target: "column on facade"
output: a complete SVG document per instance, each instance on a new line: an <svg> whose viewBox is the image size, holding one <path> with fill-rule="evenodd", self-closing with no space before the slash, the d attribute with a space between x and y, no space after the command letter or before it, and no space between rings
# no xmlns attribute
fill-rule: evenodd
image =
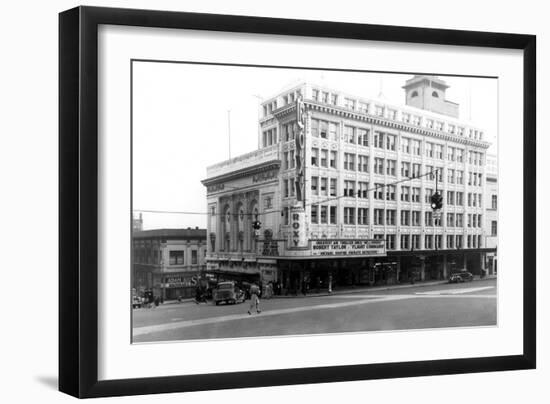
<svg viewBox="0 0 550 404"><path fill-rule="evenodd" d="M425 259L421 259L420 272L421 281L424 281L425 279Z"/></svg>
<svg viewBox="0 0 550 404"><path fill-rule="evenodd" d="M441 175L442 179L441 188L441 192L443 199L443 206L441 212L441 216L440 220L442 225L441 228L442 231L441 236L441 249L447 249L447 237L448 231L447 214L448 202L447 198L448 184L448 169L446 164L448 153L448 142L444 142L442 149L443 157L442 171Z"/></svg>
<svg viewBox="0 0 550 404"><path fill-rule="evenodd" d="M423 250L426 248L425 238L427 233L426 229L425 218L425 212L426 182L426 176L424 175L426 172L426 168L425 145L426 141L424 136L421 141L421 170L420 175L422 175L420 179L421 196L420 221L422 231L419 236L420 240L420 249Z"/></svg>
<svg viewBox="0 0 550 404"><path fill-rule="evenodd" d="M395 233L395 250L401 250L401 187L403 183L399 182L402 180L402 172L401 168L402 160L402 151L401 149L402 133L403 132L399 131L396 136L396 150L397 154L396 161L396 166L397 176L396 176L398 183L395 185L396 209L396 226L397 231ZM397 278L398 281L398 275Z"/></svg>

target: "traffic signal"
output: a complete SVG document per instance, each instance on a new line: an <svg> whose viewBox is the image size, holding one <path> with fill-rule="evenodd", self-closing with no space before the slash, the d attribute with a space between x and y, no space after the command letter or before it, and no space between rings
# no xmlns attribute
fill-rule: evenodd
<svg viewBox="0 0 550 404"><path fill-rule="evenodd" d="M438 210L442 208L443 204L443 199L441 195L437 190L431 197L430 199L431 203L431 208L434 210Z"/></svg>
<svg viewBox="0 0 550 404"><path fill-rule="evenodd" d="M256 230L260 230L261 226L261 222L257 220L252 223L252 226L255 231Z"/></svg>

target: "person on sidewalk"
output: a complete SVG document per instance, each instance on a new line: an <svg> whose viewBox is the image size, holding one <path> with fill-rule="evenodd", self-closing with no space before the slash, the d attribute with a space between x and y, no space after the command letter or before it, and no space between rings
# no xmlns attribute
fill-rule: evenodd
<svg viewBox="0 0 550 404"><path fill-rule="evenodd" d="M260 306L260 302L259 297L260 291L259 287L255 284L252 284L250 288L250 306L248 312L249 315L251 315L251 310L255 309L258 314L261 313Z"/></svg>

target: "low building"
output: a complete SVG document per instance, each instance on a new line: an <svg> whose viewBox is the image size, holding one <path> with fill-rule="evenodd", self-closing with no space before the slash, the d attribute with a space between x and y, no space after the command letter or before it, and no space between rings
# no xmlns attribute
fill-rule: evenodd
<svg viewBox="0 0 550 404"><path fill-rule="evenodd" d="M168 300L180 297L193 297L198 280L204 273L206 266L205 258L207 249L206 242L206 229L188 228L186 229L158 229L133 232L133 274L132 285L140 295L147 290L151 290L155 296L159 296Z"/></svg>

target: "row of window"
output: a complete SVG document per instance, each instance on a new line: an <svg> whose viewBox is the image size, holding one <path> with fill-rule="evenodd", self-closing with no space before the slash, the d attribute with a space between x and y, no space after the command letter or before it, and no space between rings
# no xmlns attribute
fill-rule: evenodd
<svg viewBox="0 0 550 404"><path fill-rule="evenodd" d="M332 92L316 89L312 89L312 99L315 101L333 105L338 105L338 94ZM363 113L369 113L369 103L345 97L342 104L345 108ZM398 116L397 110L381 105L374 105L374 110L370 112L377 116L386 118L392 120L396 120ZM407 112L401 112L401 119L402 122L418 126L422 126L422 116L412 114ZM430 129L441 131L445 130L445 122L427 118L425 120L425 126ZM446 128L448 133L463 136L465 135L465 128L449 123ZM468 133L469 137L481 141L483 132L475 129L469 129Z"/></svg>
<svg viewBox="0 0 550 404"><path fill-rule="evenodd" d="M404 250L413 249L420 249L420 235L414 235L402 234L400 237L400 249ZM424 249L442 249L443 235L424 235ZM463 244L464 236L462 235L446 235L446 249L460 248L464 248ZM392 234L387 234L385 237L381 234L374 235L374 238L379 239L385 239L387 251L396 249L396 235ZM466 239L467 241L466 248L480 248L482 245L482 235L467 235Z"/></svg>

